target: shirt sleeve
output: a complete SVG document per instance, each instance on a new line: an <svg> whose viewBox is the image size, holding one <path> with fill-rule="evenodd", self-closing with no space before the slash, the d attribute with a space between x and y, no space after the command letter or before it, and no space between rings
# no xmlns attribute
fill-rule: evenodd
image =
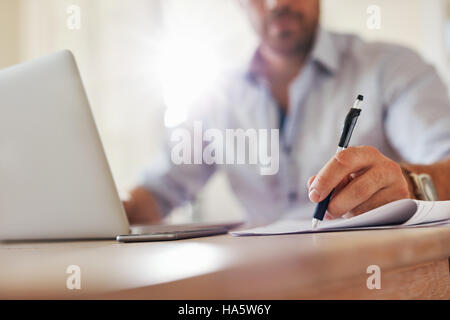
<svg viewBox="0 0 450 320"><path fill-rule="evenodd" d="M410 163L421 164L431 164L450 156L450 103L447 89L434 68L426 63L415 53L411 50L399 47L386 61L381 77L381 83L383 102L386 108L385 119L385 128L387 136L392 145L404 160Z"/></svg>
<svg viewBox="0 0 450 320"><path fill-rule="evenodd" d="M190 112L187 120L175 128L166 130L164 146L161 152L141 174L138 181L138 185L147 189L153 194L164 216L167 215L174 209L195 200L196 196L206 184L217 170L217 164L206 164L202 156L204 150L207 145L202 136L198 137L199 132L195 132L194 127L200 123L203 131L201 134L210 127L218 124L223 115L222 109L227 101L225 93L218 86L217 90L213 90L207 95L198 99L193 105L189 107ZM189 146L191 162L188 164L176 164L178 160L174 161L172 153L180 150L175 148L180 145L179 134L173 135L181 132L178 130L183 130L183 136L190 136ZM194 153L201 151L201 164L196 164Z"/></svg>
<svg viewBox="0 0 450 320"><path fill-rule="evenodd" d="M172 159L172 148L174 143L170 141L170 133L174 131L172 129L167 135L165 145L163 150L141 174L137 185L145 188L150 191L155 198L161 210L163 215L167 215L174 209L194 200L197 194L204 186L216 170L215 165L201 164L183 164L177 165ZM193 151L195 141L191 140ZM187 130L180 127L176 129Z"/></svg>

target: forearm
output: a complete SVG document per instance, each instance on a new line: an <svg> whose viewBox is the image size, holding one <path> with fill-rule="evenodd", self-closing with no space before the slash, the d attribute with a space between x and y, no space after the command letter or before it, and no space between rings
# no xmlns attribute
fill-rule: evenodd
<svg viewBox="0 0 450 320"><path fill-rule="evenodd" d="M421 174L427 174L431 176L435 185L440 200L445 201L450 200L450 158L445 160L431 165L422 165L402 164L402 168L403 167L410 171L414 173Z"/></svg>

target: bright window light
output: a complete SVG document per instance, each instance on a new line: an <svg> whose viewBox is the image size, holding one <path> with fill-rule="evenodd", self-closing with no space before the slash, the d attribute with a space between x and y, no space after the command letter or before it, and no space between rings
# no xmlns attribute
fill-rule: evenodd
<svg viewBox="0 0 450 320"><path fill-rule="evenodd" d="M158 78L166 108L165 123L166 127L173 127L186 120L193 108L195 108L198 100L206 96L217 89L217 80L243 62L252 54L255 46L255 38L246 18L237 1L185 0L161 0L162 18L161 29L157 41L157 63Z"/></svg>
<svg viewBox="0 0 450 320"><path fill-rule="evenodd" d="M167 108L165 119L165 125L172 128L186 120L190 108L195 107L195 103L197 99L206 94L216 81L220 72L220 62L218 56L214 51L212 46L208 44L207 38L204 35L196 33L187 37L172 35L168 37L163 41L158 60L158 74L161 82L164 102Z"/></svg>

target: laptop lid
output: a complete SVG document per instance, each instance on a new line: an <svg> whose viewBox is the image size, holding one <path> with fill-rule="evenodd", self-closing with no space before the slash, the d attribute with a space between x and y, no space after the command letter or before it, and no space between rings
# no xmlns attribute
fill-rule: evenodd
<svg viewBox="0 0 450 320"><path fill-rule="evenodd" d="M117 235L129 233L128 223L113 180L73 55L67 50L52 55L5 69L0 71L0 240L104 239L114 239Z"/></svg>

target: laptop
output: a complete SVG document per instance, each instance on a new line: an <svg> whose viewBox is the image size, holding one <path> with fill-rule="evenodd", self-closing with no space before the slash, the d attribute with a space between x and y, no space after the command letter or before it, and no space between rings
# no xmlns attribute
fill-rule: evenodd
<svg viewBox="0 0 450 320"><path fill-rule="evenodd" d="M62 51L42 58L5 69L0 72L0 241L116 239L125 242L164 240L173 240L226 233L239 223L209 225L161 226L131 228L129 224L115 185L74 57L70 51Z"/></svg>

